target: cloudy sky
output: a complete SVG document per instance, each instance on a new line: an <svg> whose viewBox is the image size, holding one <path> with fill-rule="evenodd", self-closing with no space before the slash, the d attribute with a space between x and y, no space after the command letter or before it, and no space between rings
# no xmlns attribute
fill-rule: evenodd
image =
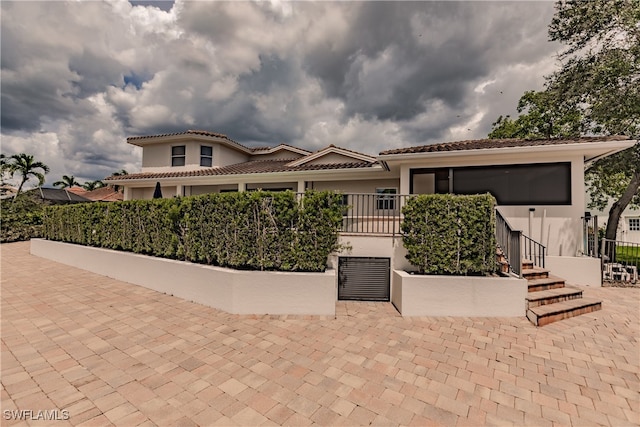
<svg viewBox="0 0 640 427"><path fill-rule="evenodd" d="M50 184L68 173L83 181L103 178L115 170L139 171L142 150L126 144L126 137L198 129L220 132L247 146L286 143L313 150L332 144L371 154L397 147L485 137L498 115L514 114L517 101L525 90L542 89L544 76L554 70L559 46L547 41L547 28L554 11L552 2L303 2L265 1L259 2L183 1L155 3L151 1L75 2L1 1L1 141L3 154L29 152L52 168L46 182Z"/></svg>

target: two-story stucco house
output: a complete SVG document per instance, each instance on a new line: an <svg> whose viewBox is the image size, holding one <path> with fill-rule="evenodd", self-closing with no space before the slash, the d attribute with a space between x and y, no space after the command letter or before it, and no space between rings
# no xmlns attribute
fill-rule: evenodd
<svg viewBox="0 0 640 427"><path fill-rule="evenodd" d="M247 147L223 135L206 131L188 130L180 133L129 137L126 142L142 148L142 172L133 174L107 178L107 182L124 187L124 199L151 199L157 182L161 184L163 197L186 196L217 192L263 190L290 190L301 193L307 189L342 191L351 209L346 218L342 238L348 240L353 248L351 255L359 257L389 257L393 268L407 268L398 238L400 209L406 195L430 193L472 194L490 192L496 197L500 212L511 225L546 247L547 261L566 278L575 282L585 281L583 260L579 256L583 248L583 218L585 210L584 170L589 163L632 146L636 142L623 137L598 137L561 140L477 140L427 145L384 151L375 157L331 145L314 152L284 144L273 147ZM383 243L371 244L374 237Z"/></svg>

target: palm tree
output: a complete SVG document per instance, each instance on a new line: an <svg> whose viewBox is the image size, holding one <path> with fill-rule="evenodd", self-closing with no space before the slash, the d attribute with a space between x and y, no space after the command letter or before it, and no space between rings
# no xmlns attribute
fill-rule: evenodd
<svg viewBox="0 0 640 427"><path fill-rule="evenodd" d="M62 180L54 182L53 186L62 188L66 188L76 186L80 186L80 184L75 178L73 175L62 175Z"/></svg>
<svg viewBox="0 0 640 427"><path fill-rule="evenodd" d="M49 167L40 161L34 161L34 157L25 153L13 154L9 159L9 161L5 161L3 165L9 172L12 178L17 171L22 177L16 193L16 197L19 195L25 183L32 178L37 178L41 187L45 181L45 174L49 172ZM38 171L40 168L42 172Z"/></svg>
<svg viewBox="0 0 640 427"><path fill-rule="evenodd" d="M5 173L10 173L11 165L9 162L9 158L8 158L4 155L6 154L0 153L0 185L4 185L4 184Z"/></svg>
<svg viewBox="0 0 640 427"><path fill-rule="evenodd" d="M106 185L100 180L96 180L94 181L88 181L83 184L82 185L83 188L88 191L92 191L96 189L104 187Z"/></svg>
<svg viewBox="0 0 640 427"><path fill-rule="evenodd" d="M122 169L121 170L113 173L112 176L121 176L128 175L128 173L126 170ZM118 192L120 187L118 185L114 185L112 186L114 190L114 191Z"/></svg>

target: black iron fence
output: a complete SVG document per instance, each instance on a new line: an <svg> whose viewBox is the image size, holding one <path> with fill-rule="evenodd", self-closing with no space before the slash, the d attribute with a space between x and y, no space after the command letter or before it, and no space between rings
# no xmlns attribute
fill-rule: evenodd
<svg viewBox="0 0 640 427"><path fill-rule="evenodd" d="M601 250L600 255L602 263L603 281L608 282L621 282L633 284L637 284L640 267L640 244L628 242L603 239L601 243Z"/></svg>
<svg viewBox="0 0 640 427"><path fill-rule="evenodd" d="M523 259L525 259L533 262L534 266L545 268L545 261L546 247L540 243L536 241L525 235L523 235L522 243L523 245Z"/></svg>
<svg viewBox="0 0 640 427"><path fill-rule="evenodd" d="M396 235L400 233L401 211L402 207L410 195L403 195L383 193L350 193L343 195L343 203L345 207L341 232L345 233L364 234Z"/></svg>
<svg viewBox="0 0 640 427"><path fill-rule="evenodd" d="M509 264L509 269L516 275L521 276L521 242L522 232L513 228L496 208L496 236L497 244Z"/></svg>

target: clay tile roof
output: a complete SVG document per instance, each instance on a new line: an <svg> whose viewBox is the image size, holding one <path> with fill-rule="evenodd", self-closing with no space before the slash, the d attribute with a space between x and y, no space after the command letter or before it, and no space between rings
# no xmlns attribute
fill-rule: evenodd
<svg viewBox="0 0 640 427"><path fill-rule="evenodd" d="M255 160L217 168L200 169L188 171L162 172L147 172L132 174L121 176L114 176L106 178L106 180L153 179L166 178L194 177L229 175L282 172L316 170L328 170L345 169L366 168L374 165L366 162L356 162L325 164L302 165L293 167L286 165L295 159L287 159L285 160Z"/></svg>
<svg viewBox="0 0 640 427"><path fill-rule="evenodd" d="M245 146L233 140L224 134L218 133L202 130L187 130L187 131L172 133L161 134L142 136L135 136L127 138L127 142L137 141L154 138L159 138L171 136L186 135L197 135L214 137L224 139L231 143L243 148L247 150L251 150L251 148Z"/></svg>
<svg viewBox="0 0 640 427"><path fill-rule="evenodd" d="M82 196L90 200L95 201L120 201L124 199L122 191L115 191L113 187L105 186L91 191L85 192Z"/></svg>
<svg viewBox="0 0 640 427"><path fill-rule="evenodd" d="M485 139L443 143L402 148L383 151L380 155L402 154L436 152L442 152L466 150L473 150L499 148L520 147L528 147L550 145L558 145L610 141L628 140L629 138L625 136L605 136L603 137L584 137L565 139L534 139L530 140L518 139Z"/></svg>
<svg viewBox="0 0 640 427"><path fill-rule="evenodd" d="M72 193L84 196L84 194L88 191L83 188L84 187L76 186L74 186L66 188L66 190Z"/></svg>

